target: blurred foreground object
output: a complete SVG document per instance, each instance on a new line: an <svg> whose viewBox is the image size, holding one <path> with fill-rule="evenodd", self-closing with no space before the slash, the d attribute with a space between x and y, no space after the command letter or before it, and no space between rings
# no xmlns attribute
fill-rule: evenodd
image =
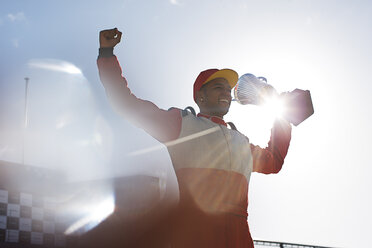
<svg viewBox="0 0 372 248"><path fill-rule="evenodd" d="M282 111L281 115L288 121L296 126L300 124L314 113L314 111L310 91L306 90L296 89L291 92L283 93L279 95L273 87L267 83L266 77L257 77L252 74L247 73L240 77L234 89L234 97L237 102L243 105L251 104L258 105L262 105L271 100L278 98L277 104L282 103L284 108Z"/></svg>
<svg viewBox="0 0 372 248"><path fill-rule="evenodd" d="M161 188L162 180L157 177L145 175L135 175L79 181L69 181L61 171L9 162L0 160L0 248L99 248L103 247L118 248L125 247L148 248L166 247L166 236L169 232L169 226L166 217L172 210L172 206L162 197Z"/></svg>
<svg viewBox="0 0 372 248"><path fill-rule="evenodd" d="M39 167L29 166L0 160L0 247L4 248L9 247L15 248L34 247L52 248L57 247L65 248L70 247L75 248L77 241L76 237L64 235L64 232L69 220L60 218L60 212L62 211L58 185L60 185L64 177L59 172Z"/></svg>

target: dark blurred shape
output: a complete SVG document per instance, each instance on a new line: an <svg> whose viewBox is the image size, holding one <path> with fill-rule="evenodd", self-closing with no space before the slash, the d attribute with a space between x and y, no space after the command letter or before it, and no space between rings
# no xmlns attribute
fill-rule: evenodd
<svg viewBox="0 0 372 248"><path fill-rule="evenodd" d="M50 248L59 247L63 248L126 247L151 247L156 248L165 247L169 244L170 222L174 207L161 192L159 184L161 183L158 177L143 175L136 175L87 181L72 182L66 180L62 174L56 171L33 166L28 166L4 161L0 161L0 247L25 248ZM68 235L66 231L76 223L90 215L89 208L99 204L111 195L115 200L115 208L113 213L95 226L85 225Z"/></svg>
<svg viewBox="0 0 372 248"><path fill-rule="evenodd" d="M79 248L110 247L110 248L123 247L133 247L144 248L149 247L156 248L165 247L169 244L170 220L173 211L173 207L160 197L159 182L159 178L148 176L139 175L115 179L114 183L115 193L115 212L100 224L88 232L80 236L79 243Z"/></svg>

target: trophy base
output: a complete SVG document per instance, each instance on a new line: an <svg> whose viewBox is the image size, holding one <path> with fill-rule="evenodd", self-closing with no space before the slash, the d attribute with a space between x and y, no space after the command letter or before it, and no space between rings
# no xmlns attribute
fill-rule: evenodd
<svg viewBox="0 0 372 248"><path fill-rule="evenodd" d="M285 105L288 106L287 109L284 114L284 118L291 123L296 126L300 124L314 113L314 110L310 92L311 91L307 90L296 89L291 92L285 95Z"/></svg>

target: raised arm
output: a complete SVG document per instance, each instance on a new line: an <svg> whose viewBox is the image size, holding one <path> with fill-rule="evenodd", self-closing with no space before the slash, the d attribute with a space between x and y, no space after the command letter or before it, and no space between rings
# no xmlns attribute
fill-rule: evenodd
<svg viewBox="0 0 372 248"><path fill-rule="evenodd" d="M270 140L266 148L262 148L251 144L251 148L253 159L253 171L266 174L274 173L278 173L281 169L288 150L291 137L291 126L286 120L282 119L277 119L271 131L271 135Z"/></svg>
<svg viewBox="0 0 372 248"><path fill-rule="evenodd" d="M100 32L100 46L99 55L97 62L100 78L111 104L116 111L117 112L133 124L143 129L155 138L161 142L166 142L177 138L180 132L181 126L181 115L179 109L173 109L168 111L160 109L154 104L151 102L140 99L131 93L126 80L122 75L122 70L116 57L113 53L114 48L121 40L122 33L116 29L104 30Z"/></svg>

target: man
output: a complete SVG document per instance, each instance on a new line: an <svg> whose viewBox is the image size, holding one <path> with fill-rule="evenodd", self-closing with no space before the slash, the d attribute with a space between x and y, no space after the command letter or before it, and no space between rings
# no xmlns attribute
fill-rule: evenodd
<svg viewBox="0 0 372 248"><path fill-rule="evenodd" d="M102 83L113 106L121 115L135 125L143 129L166 146L169 152L178 181L180 197L175 216L172 220L168 235L172 247L218 247L254 247L247 223L248 185L250 176L252 171L266 174L279 172L283 164L288 149L291 136L291 125L284 120L277 120L274 125L268 147L264 149L250 144L247 137L235 130L229 129L223 118L229 110L231 100L231 90L237 82L239 76L235 71L228 69L211 69L201 72L194 83L194 100L200 108L200 113L196 116L188 111L172 108L168 111L160 109L153 103L139 99L131 93L123 76L119 63L113 53L113 48L120 42L122 33L116 29L100 31L100 50L97 62Z"/></svg>

